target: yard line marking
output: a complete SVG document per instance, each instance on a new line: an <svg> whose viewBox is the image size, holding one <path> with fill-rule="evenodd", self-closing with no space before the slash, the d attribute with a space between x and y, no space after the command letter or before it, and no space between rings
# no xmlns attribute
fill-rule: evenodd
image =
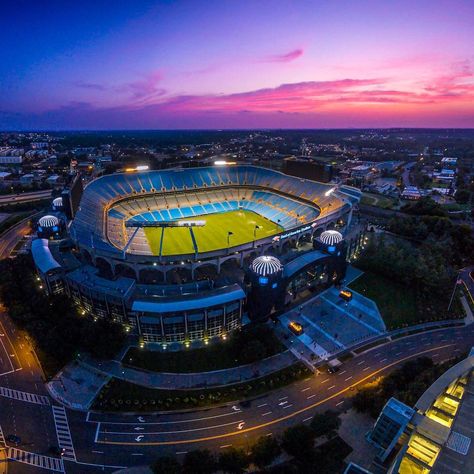
<svg viewBox="0 0 474 474"><path fill-rule="evenodd" d="M353 378L353 376L349 376L349 377L344 380L347 381L348 381Z"/></svg>

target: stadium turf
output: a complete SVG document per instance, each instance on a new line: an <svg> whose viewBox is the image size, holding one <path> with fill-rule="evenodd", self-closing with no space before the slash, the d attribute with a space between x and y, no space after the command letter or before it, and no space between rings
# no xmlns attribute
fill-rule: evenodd
<svg viewBox="0 0 474 474"><path fill-rule="evenodd" d="M206 220L205 226L192 228L195 237L199 252L208 252L228 248L228 232L232 232L229 238L230 247L254 241L254 228L257 224L260 228L256 230L256 240L280 233L283 228L260 215L246 210L239 210L205 215L195 217L196 220ZM195 252L189 228L177 227L158 228L146 227L144 231L153 255L159 255L162 233L164 231L162 255L175 255L190 254Z"/></svg>

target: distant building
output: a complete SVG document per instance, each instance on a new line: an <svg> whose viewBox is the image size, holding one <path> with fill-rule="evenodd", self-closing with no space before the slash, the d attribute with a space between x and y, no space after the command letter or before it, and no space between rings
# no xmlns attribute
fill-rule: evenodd
<svg viewBox="0 0 474 474"><path fill-rule="evenodd" d="M417 200L421 198L422 196L420 191L418 187L414 186L406 186L401 195L402 200L403 199L412 200Z"/></svg>
<svg viewBox="0 0 474 474"><path fill-rule="evenodd" d="M311 157L296 157L292 156L284 159L283 173L293 176L326 183L331 181L333 177L333 167L330 163Z"/></svg>
<svg viewBox="0 0 474 474"><path fill-rule="evenodd" d="M23 157L21 156L0 156L0 165L10 164L14 164L14 165L18 164L22 164L23 160Z"/></svg>
<svg viewBox="0 0 474 474"><path fill-rule="evenodd" d="M32 184L34 179L34 175L32 174L25 174L20 177L20 184L25 185L30 185Z"/></svg>

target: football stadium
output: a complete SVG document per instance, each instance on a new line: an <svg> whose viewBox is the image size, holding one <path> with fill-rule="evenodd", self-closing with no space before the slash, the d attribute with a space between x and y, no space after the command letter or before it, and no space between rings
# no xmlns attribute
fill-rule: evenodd
<svg viewBox="0 0 474 474"><path fill-rule="evenodd" d="M353 209L360 199L360 191L352 187L317 182L286 175L278 171L247 165L231 165L119 173L103 176L88 183L76 205L71 200L72 192L63 194L61 203L56 197L50 214L38 227L38 238L32 242L32 252L37 268L49 291L68 293L84 312L121 321L131 331L150 342L173 343L219 336L238 327L247 319L258 318L297 297L298 291L312 285L330 284L344 272L334 259L345 260L346 250L342 252L342 235L350 223ZM271 257L283 262L272 285L271 307L259 307L249 301L250 295L259 299L269 277L261 274L256 280L252 265L256 258ZM321 233L329 230L341 236L334 241L334 235L326 239L321 253Z"/></svg>

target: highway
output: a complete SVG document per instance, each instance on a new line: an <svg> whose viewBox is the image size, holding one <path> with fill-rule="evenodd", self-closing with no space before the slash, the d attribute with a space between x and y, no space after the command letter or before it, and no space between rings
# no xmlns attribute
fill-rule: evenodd
<svg viewBox="0 0 474 474"><path fill-rule="evenodd" d="M30 216L17 224L2 234L0 241L0 258L7 258L12 252L21 239L26 235L30 233L31 229L30 221L33 216Z"/></svg>
<svg viewBox="0 0 474 474"><path fill-rule="evenodd" d="M52 193L52 189L47 189L49 190L44 190L26 193L14 194L0 195L0 205L4 205L36 201L50 198Z"/></svg>

